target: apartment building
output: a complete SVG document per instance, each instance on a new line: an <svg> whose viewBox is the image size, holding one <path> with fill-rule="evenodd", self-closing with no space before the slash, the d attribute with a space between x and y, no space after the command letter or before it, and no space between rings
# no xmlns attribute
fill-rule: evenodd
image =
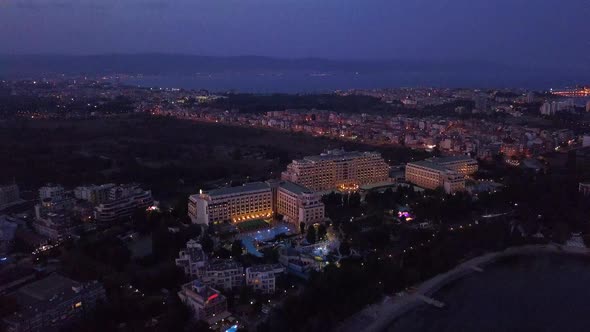
<svg viewBox="0 0 590 332"><path fill-rule="evenodd" d="M193 279L200 278L204 275L207 262L207 255L203 250L201 245L194 240L189 240L186 245L186 249L179 252L179 258L175 259L175 264L183 269L185 274Z"/></svg>
<svg viewBox="0 0 590 332"><path fill-rule="evenodd" d="M195 321L202 320L207 322L210 324L218 320L228 317L230 315L227 311L227 300L219 291L209 286L205 285L196 279L195 281L183 285L180 291L177 293L182 302L190 308L193 313Z"/></svg>
<svg viewBox="0 0 590 332"><path fill-rule="evenodd" d="M294 160L281 175L281 179L293 182L308 188L314 191L325 191L337 189L342 190L356 190L360 186L368 184L383 182L388 180L389 167L379 153L375 152L347 152L343 150L332 150L317 156L308 156L298 160Z"/></svg>
<svg viewBox="0 0 590 332"><path fill-rule="evenodd" d="M273 294L276 290L276 277L281 274L285 273L285 268L280 264L268 264L264 265L259 265L250 267L246 269L246 284L250 286L255 290L259 290L265 294Z"/></svg>
<svg viewBox="0 0 590 332"><path fill-rule="evenodd" d="M110 222L129 217L130 217L136 209L145 209L153 204L153 199L150 191L141 189L138 185L120 185L109 188L107 201L103 202L96 206L95 211L96 220L102 222Z"/></svg>
<svg viewBox="0 0 590 332"><path fill-rule="evenodd" d="M221 260L212 263L207 267L202 277L203 282L214 287L229 290L243 285L244 279L244 270L242 265L232 260Z"/></svg>
<svg viewBox="0 0 590 332"><path fill-rule="evenodd" d="M89 202L93 204L99 204L105 202L109 200L109 193L112 188L117 185L110 183L108 184L98 185L84 186L76 187L74 190L74 195L76 199L84 200Z"/></svg>
<svg viewBox="0 0 590 332"><path fill-rule="evenodd" d="M57 274L53 274L45 278L28 284L20 288L9 296L15 299L18 304L18 309L14 313L4 317L3 321L7 332L20 332L55 331L89 314L94 308L97 302L106 299L105 291L102 285L96 281L86 282L78 282Z"/></svg>
<svg viewBox="0 0 590 332"><path fill-rule="evenodd" d="M11 184L7 185L0 185L0 208L10 205L13 203L17 202L20 200L19 191L19 187L15 184Z"/></svg>
<svg viewBox="0 0 590 332"><path fill-rule="evenodd" d="M409 163L406 166L405 177L407 181L421 187L428 189L435 189L442 187L446 193L452 193L465 190L465 176L442 165L432 161L426 160Z"/></svg>

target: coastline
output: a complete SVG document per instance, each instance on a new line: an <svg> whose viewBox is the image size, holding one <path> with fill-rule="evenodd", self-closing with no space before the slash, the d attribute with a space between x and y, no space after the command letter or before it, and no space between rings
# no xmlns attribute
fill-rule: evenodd
<svg viewBox="0 0 590 332"><path fill-rule="evenodd" d="M590 256L590 249L555 244L527 245L515 247L510 247L502 251L488 253L468 260L458 265L454 268L425 281L418 286L415 292L401 296L387 297L380 303L370 305L338 325L337 330L346 332L361 331L376 332L385 331L396 320L408 312L425 303L420 297L428 297L435 293L443 287L454 281L485 267L486 266L506 257L526 255L545 254L561 254Z"/></svg>

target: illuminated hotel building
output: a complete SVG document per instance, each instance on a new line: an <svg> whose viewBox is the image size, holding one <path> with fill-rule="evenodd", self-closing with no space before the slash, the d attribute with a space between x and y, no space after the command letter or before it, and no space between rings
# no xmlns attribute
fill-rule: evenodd
<svg viewBox="0 0 590 332"><path fill-rule="evenodd" d="M319 222L324 220L324 206L319 195L300 185L286 181L251 182L242 186L217 189L189 196L188 213L193 223L202 224L218 223L225 221L232 221L237 223L248 220L272 217L274 213L283 215L285 221L299 225L300 222L311 223Z"/></svg>
<svg viewBox="0 0 590 332"><path fill-rule="evenodd" d="M287 166L287 170L282 173L281 178L301 185L314 191L326 191L335 189L350 190L354 190L363 185L387 181L388 177L389 167L378 152L346 152L342 150L332 150L320 155L303 157L303 159L295 160Z"/></svg>
<svg viewBox="0 0 590 332"><path fill-rule="evenodd" d="M276 206L275 210L278 214L283 215L285 221L298 225L302 222L308 225L323 221L324 219L324 205L321 201L321 196L306 188L297 184L290 182L284 181L279 184L277 192Z"/></svg>
<svg viewBox="0 0 590 332"><path fill-rule="evenodd" d="M407 164L405 173L406 181L427 189L435 189L442 187L446 193L452 193L465 190L465 175L439 163L429 160L422 161L412 162Z"/></svg>
<svg viewBox="0 0 590 332"><path fill-rule="evenodd" d="M477 161L468 156L451 156L449 157L439 157L427 159L429 161L431 161L445 167L462 175L470 175L476 173L478 169L478 165Z"/></svg>
<svg viewBox="0 0 590 332"><path fill-rule="evenodd" d="M266 182L253 182L242 186L217 189L190 196L188 206L188 213L193 223L200 224L218 223L228 220L236 222L259 218L266 218L272 216L272 205L271 188Z"/></svg>

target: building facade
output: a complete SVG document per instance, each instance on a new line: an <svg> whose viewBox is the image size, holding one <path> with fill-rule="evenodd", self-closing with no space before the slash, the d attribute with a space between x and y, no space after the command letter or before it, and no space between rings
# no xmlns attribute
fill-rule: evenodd
<svg viewBox="0 0 590 332"><path fill-rule="evenodd" d="M255 290L258 290L265 294L271 294L275 293L276 289L276 280L277 276L284 273L286 269L280 264L269 264L267 265L263 265L253 266L246 269L246 284L250 286Z"/></svg>
<svg viewBox="0 0 590 332"><path fill-rule="evenodd" d="M19 187L15 184L11 184L7 185L1 185L0 188L0 208L4 206L6 206L19 201L20 200Z"/></svg>
<svg viewBox="0 0 590 332"><path fill-rule="evenodd" d="M452 193L465 190L465 176L461 174L435 162L424 160L426 161L421 161L409 163L406 166L405 177L407 181L420 187L433 190L439 188L443 188L446 193Z"/></svg>
<svg viewBox="0 0 590 332"><path fill-rule="evenodd" d="M179 257L175 261L176 265L183 268L185 274L193 279L201 278L205 271L207 263L207 255L203 250L201 245L194 240L189 240L186 245L186 249L179 252Z"/></svg>
<svg viewBox="0 0 590 332"><path fill-rule="evenodd" d="M477 172L479 168L477 161L472 158L468 156L452 156L448 157L440 157L432 158L428 159L428 160L438 164L458 173L465 176L473 174Z"/></svg>
<svg viewBox="0 0 590 332"><path fill-rule="evenodd" d="M388 180L389 167L379 153L373 152L346 152L342 150L332 150L317 156L307 156L302 159L293 161L281 175L281 179L293 182L315 191L325 191L338 189L343 190L354 190L363 185L375 183L384 182Z"/></svg>
<svg viewBox="0 0 590 332"><path fill-rule="evenodd" d="M263 182L253 182L238 187L222 188L213 190L190 196L188 206L189 215L193 223L202 224L217 223L230 220L234 222L245 221L251 219L272 217L272 204L271 189L267 183Z"/></svg>
<svg viewBox="0 0 590 332"><path fill-rule="evenodd" d="M232 260L220 260L212 263L208 265L202 277L203 282L214 287L228 290L242 286L244 282L244 270L242 265Z"/></svg>
<svg viewBox="0 0 590 332"><path fill-rule="evenodd" d="M222 318L227 311L227 302L225 297L219 291L196 280L182 286L181 290L177 293L182 302L190 308L193 313L195 320L209 321L217 316L217 317Z"/></svg>
<svg viewBox="0 0 590 332"><path fill-rule="evenodd" d="M74 196L78 199L87 201L93 204L99 204L105 202L109 200L109 193L111 188L115 187L115 184L105 184L101 185L82 186L74 188Z"/></svg>
<svg viewBox="0 0 590 332"><path fill-rule="evenodd" d="M97 302L106 300L105 291L102 285L96 281L86 282L78 282L57 274L53 274L45 278L26 285L9 295L15 299L19 305L19 310L3 319L8 332L20 332L55 331L83 317L93 310Z"/></svg>
<svg viewBox="0 0 590 332"><path fill-rule="evenodd" d="M325 206L321 200L321 196L306 188L292 182L284 181L279 184L277 191L276 203L274 205L274 210L279 214L283 216L285 221L293 223L299 227L300 223L303 222L308 225L319 222L322 222L325 218Z"/></svg>
<svg viewBox="0 0 590 332"><path fill-rule="evenodd" d="M285 221L299 225L299 222L312 223L324 221L324 205L321 201L321 196L303 186L287 181L269 181L267 182L256 182L237 187L223 188L195 195L189 196L188 212L193 223L201 224L218 223L226 221L237 223L253 219L269 218L276 214L283 215Z"/></svg>
<svg viewBox="0 0 590 332"><path fill-rule="evenodd" d="M131 216L136 209L145 209L153 204L153 199L151 193L151 191L142 189L136 185L121 185L110 188L108 192L108 200L96 206L95 211L95 217L97 221L104 222L112 222L123 218L127 218Z"/></svg>

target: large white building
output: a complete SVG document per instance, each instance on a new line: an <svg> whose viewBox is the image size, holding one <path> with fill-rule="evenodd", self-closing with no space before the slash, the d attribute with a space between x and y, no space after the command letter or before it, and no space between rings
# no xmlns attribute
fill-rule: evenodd
<svg viewBox="0 0 590 332"><path fill-rule="evenodd" d="M283 216L285 221L295 224L298 228L301 222L303 222L308 225L318 222L322 222L325 218L325 206L321 200L321 196L306 188L297 184L287 181L283 181L278 185L276 203L273 205L275 212Z"/></svg>
<svg viewBox="0 0 590 332"><path fill-rule="evenodd" d="M110 222L131 216L136 209L145 209L153 204L153 199L150 190L147 191L142 189L136 185L121 185L110 188L108 194L108 200L96 206L95 211L96 220L102 222Z"/></svg>
<svg viewBox="0 0 590 332"><path fill-rule="evenodd" d="M39 196L40 200L49 199L51 199L55 201L63 198L65 194L65 191L63 187L59 185L49 184L47 184L39 189Z"/></svg>
<svg viewBox="0 0 590 332"><path fill-rule="evenodd" d="M438 157L428 159L426 160L436 163L460 174L465 176L473 174L477 172L479 167L478 162L474 159L465 155L460 156Z"/></svg>
<svg viewBox="0 0 590 332"><path fill-rule="evenodd" d="M246 284L250 286L255 290L259 290L265 294L271 294L275 292L276 288L276 279L277 275L285 273L285 268L280 264L269 264L267 265L259 265L250 267L246 269Z"/></svg>
<svg viewBox="0 0 590 332"><path fill-rule="evenodd" d="M175 261L176 265L183 268L185 274L193 279L200 278L202 277L206 269L207 261L207 255L203 250L201 245L194 240L189 240L186 245L186 249L179 252L179 257Z"/></svg>
<svg viewBox="0 0 590 332"><path fill-rule="evenodd" d="M108 201L109 197L109 191L116 185L109 182L109 184L98 185L84 186L76 187L74 190L74 194L75 198L93 203L94 204L99 204Z"/></svg>
<svg viewBox="0 0 590 332"><path fill-rule="evenodd" d="M244 284L244 270L241 264L232 260L222 260L211 263L206 269L202 277L203 282L214 287L228 290L239 287Z"/></svg>
<svg viewBox="0 0 590 332"><path fill-rule="evenodd" d="M267 182L258 182L246 184L242 186L217 189L189 196L188 212L193 223L202 224L218 223L226 221L231 221L237 223L248 220L272 217L274 213L283 215L285 221L299 225L300 222L311 223L319 222L324 220L324 206L319 195L308 189L297 184L286 181L271 181Z"/></svg>
<svg viewBox="0 0 590 332"><path fill-rule="evenodd" d="M465 175L462 174L448 167L431 160L425 160L423 161L411 162L406 165L405 177L407 181L423 188L432 189L443 188L446 193L452 193L465 190ZM468 169L457 165L453 165L454 168L462 169L464 172Z"/></svg>
<svg viewBox="0 0 590 332"><path fill-rule="evenodd" d="M189 215L193 223L202 224L217 223L229 220L235 222L258 218L266 218L272 216L272 205L271 188L266 182L255 182L246 184L242 186L217 189L195 195L189 196L188 211Z"/></svg>
<svg viewBox="0 0 590 332"><path fill-rule="evenodd" d="M301 185L314 191L327 191L336 189L345 190L354 190L363 185L388 181L389 166L378 152L348 152L341 150L332 150L323 154L315 156L308 156L298 160L294 160L281 175L282 180L290 181Z"/></svg>

